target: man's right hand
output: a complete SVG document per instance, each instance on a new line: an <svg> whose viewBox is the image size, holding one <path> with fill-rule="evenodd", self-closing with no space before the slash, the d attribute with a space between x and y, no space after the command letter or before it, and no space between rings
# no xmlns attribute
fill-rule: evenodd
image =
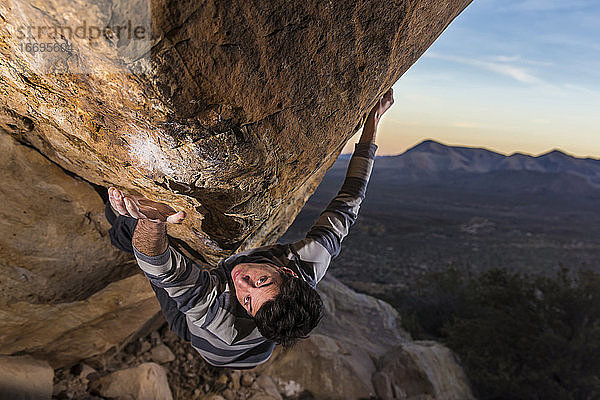
<svg viewBox="0 0 600 400"><path fill-rule="evenodd" d="M168 222L177 224L182 222L186 216L184 211L176 212L173 208L166 204L152 201L148 199L141 197L126 196L119 190L111 186L108 190L110 204L119 214L132 217L141 220L146 220L157 223L164 223Z"/></svg>

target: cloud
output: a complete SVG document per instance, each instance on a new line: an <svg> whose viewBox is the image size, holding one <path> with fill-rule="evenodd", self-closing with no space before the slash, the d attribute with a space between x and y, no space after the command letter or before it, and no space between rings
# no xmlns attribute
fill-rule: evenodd
<svg viewBox="0 0 600 400"><path fill-rule="evenodd" d="M516 56L496 56L491 58L492 61L503 62L512 62L521 61L521 57L518 55L514 55Z"/></svg>
<svg viewBox="0 0 600 400"><path fill-rule="evenodd" d="M426 52L423 57L437 59L454 62L498 73L512 78L520 82L532 84L543 84L544 82L539 78L534 75L525 68L520 65L512 65L513 60L520 60L520 56L498 56L492 59L492 61L486 61L472 58L440 54L433 52Z"/></svg>
<svg viewBox="0 0 600 400"><path fill-rule="evenodd" d="M595 89L574 84L567 83L563 85L563 88L569 91L578 92L587 95L600 96L600 91L599 91Z"/></svg>
<svg viewBox="0 0 600 400"><path fill-rule="evenodd" d="M511 77L516 80L521 82L528 83L543 83L540 79L530 73L523 68L504 64L500 63L486 62L478 62L477 65L489 70Z"/></svg>
<svg viewBox="0 0 600 400"><path fill-rule="evenodd" d="M499 55L499 56L490 57L489 60L490 62L507 63L515 63L517 62L521 64L528 65L541 66L548 67L556 65L552 62L547 61L531 60L523 59L520 55L516 55L510 56Z"/></svg>

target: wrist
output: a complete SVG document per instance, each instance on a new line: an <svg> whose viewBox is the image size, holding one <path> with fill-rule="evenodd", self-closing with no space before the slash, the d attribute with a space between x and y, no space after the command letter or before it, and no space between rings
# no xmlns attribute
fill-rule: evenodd
<svg viewBox="0 0 600 400"><path fill-rule="evenodd" d="M157 222L146 219L138 219L137 226L139 228L149 232L158 233L165 232L166 234L166 227L167 223L165 222Z"/></svg>
<svg viewBox="0 0 600 400"><path fill-rule="evenodd" d="M380 115L376 110L372 110L369 114L365 123L365 125L370 125L374 127L377 127L378 124L380 119Z"/></svg>
<svg viewBox="0 0 600 400"><path fill-rule="evenodd" d="M142 253L148 256L156 256L164 253L168 246L166 223L164 222L153 222L146 219L139 219L133 235L132 242L133 246L139 250Z"/></svg>

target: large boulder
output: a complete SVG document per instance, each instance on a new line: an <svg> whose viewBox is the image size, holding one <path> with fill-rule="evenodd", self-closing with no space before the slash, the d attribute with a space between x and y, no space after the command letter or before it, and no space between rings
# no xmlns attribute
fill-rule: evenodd
<svg viewBox="0 0 600 400"><path fill-rule="evenodd" d="M23 301L15 302L0 309L0 354L26 353L48 361L55 368L72 365L85 358L104 353L113 347L117 348L146 327L146 323L160 312L160 307L146 278L142 274L138 274L111 284L84 300L54 304L33 304Z"/></svg>
<svg viewBox="0 0 600 400"><path fill-rule="evenodd" d="M97 380L92 383L92 389L103 397L112 398L127 397L139 400L174 400L168 383L166 371L160 365L150 362L148 363L143 363L135 367L116 371Z"/></svg>
<svg viewBox="0 0 600 400"><path fill-rule="evenodd" d="M27 355L23 356L0 356L0 398L14 400L50 400L53 392L53 385L54 371L50 365L45 361L35 359L30 356Z"/></svg>
<svg viewBox="0 0 600 400"><path fill-rule="evenodd" d="M324 304L326 315L317 327L315 332L340 339L358 347L363 348L378 357L386 354L390 346L410 341L410 335L402 329L399 313L389 304L366 294L358 293L331 276L327 277L319 283L318 290Z"/></svg>
<svg viewBox="0 0 600 400"><path fill-rule="evenodd" d="M404 343L388 351L384 356L379 359L377 371L373 376L373 382L376 393L383 400L402 399L427 395L435 399L454 400L467 400L473 398L468 380L455 355L446 347L436 342L428 341L417 341Z"/></svg>
<svg viewBox="0 0 600 400"><path fill-rule="evenodd" d="M94 2L87 0L14 0L0 4L0 12L8 21L0 29L3 44L0 59L0 125L12 136L33 147L64 168L96 185L113 185L168 202L187 212L190 218L174 232L213 262L235 250L274 241L283 233L348 140L360 128L370 107L420 56L470 0L434 0L305 2L267 1L258 2L173 0ZM45 42L65 44L50 28L60 27L71 52L34 52L30 45ZM112 27L112 32L93 39L83 28ZM115 26L131 22L132 28L116 38ZM131 30L140 28L139 36L131 36Z"/></svg>
<svg viewBox="0 0 600 400"><path fill-rule="evenodd" d="M371 381L373 374L376 370L376 365L369 352L362 347L334 337L313 333L309 339L302 341L291 349L287 351L277 348L275 353L265 365L258 368L260 372L272 377L278 381L283 388L293 382L299 385L303 390L307 390L320 399L350 399L371 398L376 394ZM369 340L364 337L359 337L364 341Z"/></svg>
<svg viewBox="0 0 600 400"><path fill-rule="evenodd" d="M0 132L0 168L3 176L0 188L0 307L16 301L24 301L35 304L52 303L61 303L85 299L111 282L132 274L137 268L131 257L113 247L108 237L109 224L104 217L104 206L97 192L87 182L69 175L38 152L21 144L10 136Z"/></svg>

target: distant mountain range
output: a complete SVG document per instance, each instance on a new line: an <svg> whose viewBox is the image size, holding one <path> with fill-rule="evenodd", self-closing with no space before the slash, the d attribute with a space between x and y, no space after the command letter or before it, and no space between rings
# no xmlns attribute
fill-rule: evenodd
<svg viewBox="0 0 600 400"><path fill-rule="evenodd" d="M554 150L539 156L533 156L517 153L507 156L486 149L452 146L448 146L432 140L426 140L397 156L383 156L377 157L376 170L393 170L401 177L408 180L432 178L447 176L446 172L477 173L488 173L496 171L527 171L540 173L567 174L581 178L591 185L600 188L600 160L589 158L577 158L564 153L558 150Z"/></svg>
<svg viewBox="0 0 600 400"><path fill-rule="evenodd" d="M529 273L542 274L562 267L599 269L600 246L597 239L600 235L600 160L577 158L556 150L536 157L522 154L506 156L485 149L449 146L427 139L400 155L377 157L357 223L344 243L341 257L332 270L337 277L361 290L383 293L392 285L403 285L424 271L442 270L450 263L472 266L476 272L498 267ZM344 155L329 169L318 187L281 241L285 242L302 238L341 187L349 159Z"/></svg>
<svg viewBox="0 0 600 400"><path fill-rule="evenodd" d="M556 150L536 157L520 154L507 156L483 149L448 146L427 139L401 155L377 157L357 223L344 243L342 253L332 270L337 277L362 290L383 293L392 285L403 285L426 270L442 270L450 263L472 266L476 272L498 267L530 273L547 273L563 266L570 268L593 268L600 271L598 238L600 234L600 160L577 158ZM282 243L302 238L341 187L350 158L342 155L326 173L320 185L282 239Z"/></svg>

